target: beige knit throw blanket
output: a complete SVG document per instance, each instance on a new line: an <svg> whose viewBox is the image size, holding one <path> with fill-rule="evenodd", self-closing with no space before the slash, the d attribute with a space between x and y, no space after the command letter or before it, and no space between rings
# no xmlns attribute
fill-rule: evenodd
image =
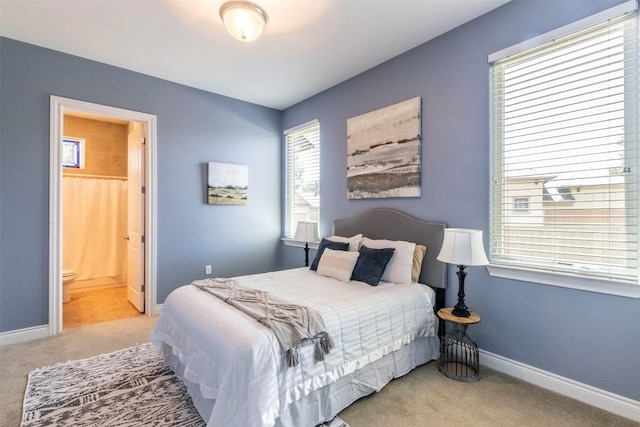
<svg viewBox="0 0 640 427"><path fill-rule="evenodd" d="M299 346L315 343L315 357L316 361L324 360L324 356L334 347L334 343L326 331L321 316L310 308L285 302L264 291L239 287L237 281L232 279L205 279L192 282L193 285L215 296L252 317L261 323L272 329L285 355L289 366L295 366L299 364Z"/></svg>

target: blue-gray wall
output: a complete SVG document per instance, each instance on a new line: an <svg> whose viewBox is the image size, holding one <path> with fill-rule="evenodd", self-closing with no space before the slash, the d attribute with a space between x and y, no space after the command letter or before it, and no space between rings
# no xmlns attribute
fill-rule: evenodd
<svg viewBox="0 0 640 427"><path fill-rule="evenodd" d="M452 227L477 228L484 230L486 244L489 231L489 92L487 55L491 53L611 7L621 1L519 1L515 0L471 22L286 110L283 117L283 128L318 118L321 125L321 234L330 234L332 219L350 216L364 209L381 206L397 208L420 218L443 221ZM484 267L471 267L467 280L467 304L481 315L483 322L470 328L469 333L484 350L640 401L640 300L605 295L524 282L491 278ZM346 119L416 96L422 97L423 162L422 197L414 199L350 200L346 198ZM457 279L452 268L449 273L448 305L456 304ZM287 248L287 256L300 257L292 248Z"/></svg>
<svg viewBox="0 0 640 427"><path fill-rule="evenodd" d="M158 118L158 298L160 304L172 289L202 275L203 265L211 263L219 276L241 274L301 265L303 250L280 245L281 130L316 118L320 119L322 143L321 234L330 234L332 219L350 216L364 209L381 206L397 208L421 218L445 221L451 226L483 229L488 236L489 159L488 54L594 13L622 1L521 1L515 0L486 15L295 106L282 113L101 64L0 38L0 331L9 331L48 323L48 287L47 283L49 100L51 94L155 114ZM640 401L640 300L602 295L523 282L491 278L484 268L474 267L469 270L466 301L483 319L468 331L484 350ZM422 97L423 125L423 171L421 199L346 200L346 118L417 96ZM249 204L244 207L214 207L204 205L205 167L207 160L249 164ZM457 282L451 269L447 301L454 304Z"/></svg>
<svg viewBox="0 0 640 427"><path fill-rule="evenodd" d="M203 277L205 264L212 264L215 275L224 276L267 271L278 268L280 251L280 177L281 112L12 40L0 38L0 332L48 324L48 288L49 136L50 94L157 115L157 272L158 302L162 303L171 290L194 279ZM244 206L210 206L205 204L207 161L248 164L249 184L248 204Z"/></svg>

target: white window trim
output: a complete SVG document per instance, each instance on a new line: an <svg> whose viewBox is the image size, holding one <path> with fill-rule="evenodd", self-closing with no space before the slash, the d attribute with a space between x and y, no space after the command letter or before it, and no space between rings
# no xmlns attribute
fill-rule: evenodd
<svg viewBox="0 0 640 427"><path fill-rule="evenodd" d="M488 62L492 63L503 59L537 47L554 40L559 39L608 20L617 18L629 12L635 11L638 7L637 0L628 0L628 1L596 14L554 30L493 53L488 56Z"/></svg>
<svg viewBox="0 0 640 427"><path fill-rule="evenodd" d="M284 244L286 246L298 247L303 248L305 247L305 242L297 241L292 238L288 238L284 237L280 239ZM317 250L319 246L320 242L309 242L309 248L312 249Z"/></svg>
<svg viewBox="0 0 640 427"><path fill-rule="evenodd" d="M495 277L560 287L604 294L639 299L640 295L640 282L635 283L601 279L553 272L540 271L520 266L512 266L495 263L491 263L486 267L491 277ZM489 55L488 59L489 63L497 61L560 38L607 20L616 18L626 13L636 10L638 6L638 0L631 0L558 29L522 42Z"/></svg>
<svg viewBox="0 0 640 427"><path fill-rule="evenodd" d="M515 280L560 287L625 297L640 299L640 283L621 282L585 277L531 270L520 267L507 266L498 264L489 264L487 267L489 274L493 277Z"/></svg>
<svg viewBox="0 0 640 427"><path fill-rule="evenodd" d="M285 152L288 150L286 139L289 134L295 133L302 129L315 125L319 127L320 123L319 119L314 119L283 131L284 138ZM293 240L292 236L287 236L285 231L286 229L287 213L286 200L284 200L283 213L283 233L285 236L280 238L286 246L299 246L297 241ZM287 193L288 189L287 166L287 154L285 153L285 178L284 192ZM317 249L317 244L314 248L313 243L309 243L309 248ZM291 231L295 234L295 228ZM303 244L299 247L304 247L304 242ZM286 193L285 198L289 196ZM320 212L320 206L319 208L319 214ZM320 159L318 159L319 163Z"/></svg>

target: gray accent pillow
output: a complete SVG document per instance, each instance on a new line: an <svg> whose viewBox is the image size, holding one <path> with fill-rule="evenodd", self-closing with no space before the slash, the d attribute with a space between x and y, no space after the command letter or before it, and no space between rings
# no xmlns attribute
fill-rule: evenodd
<svg viewBox="0 0 640 427"><path fill-rule="evenodd" d="M385 269L395 250L394 248L390 248L374 249L363 246L359 249L360 255L358 258L351 277L351 280L361 281L373 286L377 286Z"/></svg>
<svg viewBox="0 0 640 427"><path fill-rule="evenodd" d="M345 242L337 242L329 240L325 238L322 238L321 242L318 247L316 255L310 266L310 270L317 271L318 265L323 252L324 252L325 248L336 250L348 251L349 247L349 243Z"/></svg>

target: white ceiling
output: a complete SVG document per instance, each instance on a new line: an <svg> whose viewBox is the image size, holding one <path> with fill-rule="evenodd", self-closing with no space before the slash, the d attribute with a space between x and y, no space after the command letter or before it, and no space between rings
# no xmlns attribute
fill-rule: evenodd
<svg viewBox="0 0 640 427"><path fill-rule="evenodd" d="M227 34L217 12L224 0L0 0L0 34L6 37L49 48L272 108L283 109L335 85L504 4L509 0L253 0L267 11L270 21L261 39L251 43L237 41Z"/></svg>

